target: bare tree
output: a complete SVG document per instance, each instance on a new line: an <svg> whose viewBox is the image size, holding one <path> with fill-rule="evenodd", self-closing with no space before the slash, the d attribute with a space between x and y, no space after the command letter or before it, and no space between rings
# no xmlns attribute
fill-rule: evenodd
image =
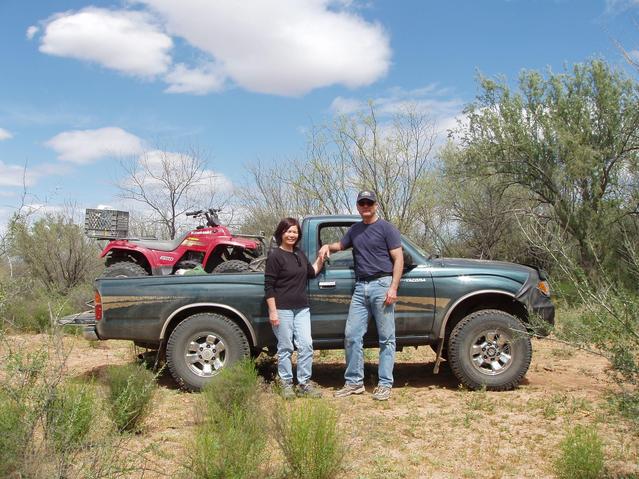
<svg viewBox="0 0 639 479"><path fill-rule="evenodd" d="M249 166L250 184L245 190L250 209L248 224L257 223L259 216L273 223L279 217L291 215L298 216L309 214L341 214L354 212L354 197L358 189L373 189L377 194L382 215L406 233L414 230L419 216L417 200L423 196L420 187L432 166L431 155L435 142L434 124L424 115L409 107L394 116L390 122L379 122L372 103L369 111L339 118L327 125L313 128L309 136L305 158L282 161L269 168L260 163Z"/></svg>
<svg viewBox="0 0 639 479"><path fill-rule="evenodd" d="M354 116L342 116L333 127L334 141L341 154L347 159L353 171L354 184L359 188L370 188L376 192L381 211L384 217L398 226L401 231L408 232L414 228L417 217L416 201L420 194L420 184L433 165L432 154L436 138L435 124L425 114L418 112L415 107L408 106L393 116L391 124L380 123L373 103L369 103L369 112L363 112Z"/></svg>
<svg viewBox="0 0 639 479"><path fill-rule="evenodd" d="M170 240L174 238L178 229L180 216L187 211L209 205L219 193L218 177L211 171L206 169L206 162L201 152L191 148L187 153L177 153L160 150L146 151L138 158L133 158L121 163L124 173L117 184L120 191L119 196L124 199L129 199L141 203L150 210L150 217L163 226Z"/></svg>

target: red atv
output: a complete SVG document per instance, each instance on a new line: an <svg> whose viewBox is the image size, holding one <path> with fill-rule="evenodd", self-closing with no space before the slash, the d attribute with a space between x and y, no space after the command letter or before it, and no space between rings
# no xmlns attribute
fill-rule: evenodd
<svg viewBox="0 0 639 479"><path fill-rule="evenodd" d="M217 213L221 210L209 209L189 212L185 215L206 220L206 226L200 225L195 229L173 240L167 241L139 239L118 239L110 241L101 253L101 257L105 257L106 268L102 276L107 277L140 276L151 275L167 275L201 266L209 273L213 272L220 273L225 272L250 271L248 263L262 255L263 246L259 236L245 235L233 236L226 227L221 225Z"/></svg>

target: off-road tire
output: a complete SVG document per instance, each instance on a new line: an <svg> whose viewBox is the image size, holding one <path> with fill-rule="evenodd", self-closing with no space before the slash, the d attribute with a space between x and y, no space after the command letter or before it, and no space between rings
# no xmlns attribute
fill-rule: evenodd
<svg viewBox="0 0 639 479"><path fill-rule="evenodd" d="M519 319L503 311L497 310L481 310L470 314L461 320L451 332L448 345L448 360L453 373L462 384L472 390L484 387L488 390L499 391L514 389L524 377L530 365L532 354L531 341L525 327Z"/></svg>
<svg viewBox="0 0 639 479"><path fill-rule="evenodd" d="M139 264L128 261L117 261L107 266L103 272L102 277L116 278L121 277L125 277L148 276L149 274L147 270Z"/></svg>
<svg viewBox="0 0 639 479"><path fill-rule="evenodd" d="M220 273L239 273L248 272L252 271L248 263L244 261L240 260L229 260L221 263L213 269L213 273L217 274Z"/></svg>
<svg viewBox="0 0 639 479"><path fill-rule="evenodd" d="M174 329L169 338L166 349L166 358L169 369L177 384L182 388L189 391L199 391L222 369L250 355L250 345L241 328L230 319L222 315L213 313L199 313L186 318ZM197 344L204 349L209 346L213 346L212 350L215 351L215 346L224 345L224 353L214 354L214 359L219 361L219 367L214 366L213 361L207 362L207 356L202 357L197 349L192 346ZM208 363L211 367L210 371L203 369ZM210 345L207 338L213 338ZM191 361L187 360L187 355L191 357Z"/></svg>

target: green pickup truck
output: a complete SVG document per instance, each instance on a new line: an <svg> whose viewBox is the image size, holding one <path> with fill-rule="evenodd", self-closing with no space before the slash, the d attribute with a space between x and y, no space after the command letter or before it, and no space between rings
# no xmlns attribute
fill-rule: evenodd
<svg viewBox="0 0 639 479"><path fill-rule="evenodd" d="M545 274L536 268L505 262L430 257L406 238L402 238L405 261L405 268L400 284L396 309L396 335L398 351L407 346L429 345L437 352L436 373L442 359L446 359L460 382L472 389L504 390L516 387L528 369L532 354L530 335L533 321L540 318L551 326L554 321L554 311ZM96 280L95 322L85 325L84 335L89 339L126 339L164 353L171 373L179 385L189 390L199 390L222 368L244 357L255 356L265 350L275 352L276 341L270 325L264 294L264 274L258 270L238 273L124 278L103 278ZM347 250L333 254L320 274L308 282L314 348L319 350L343 348L345 323L355 280L352 253ZM339 240L350 225L359 220L357 216L314 216L305 218L302 224L303 237L300 245L310 259L314 258L320 245ZM365 346L377 347L377 334L373 320L365 337Z"/></svg>

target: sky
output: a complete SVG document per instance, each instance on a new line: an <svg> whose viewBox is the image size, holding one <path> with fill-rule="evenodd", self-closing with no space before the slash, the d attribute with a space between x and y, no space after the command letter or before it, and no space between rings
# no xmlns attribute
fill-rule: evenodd
<svg viewBox="0 0 639 479"><path fill-rule="evenodd" d="M451 125L477 93L476 75L503 76L513 83L524 69L563 71L565 67L599 57L637 77L618 49L619 43L639 61L639 0L93 0L0 0L0 222L3 226L16 205L45 205L52 210L73 202L80 210L102 206L126 209L114 184L123 172L121 163L145 155L177 155L196 148L207 161L207 169L219 179L220 188L231 190L246 183L246 165L260 161L267 164L303 155L308 129L344 113L355 113L372 100L386 119L403 104L411 101L443 130Z"/></svg>

